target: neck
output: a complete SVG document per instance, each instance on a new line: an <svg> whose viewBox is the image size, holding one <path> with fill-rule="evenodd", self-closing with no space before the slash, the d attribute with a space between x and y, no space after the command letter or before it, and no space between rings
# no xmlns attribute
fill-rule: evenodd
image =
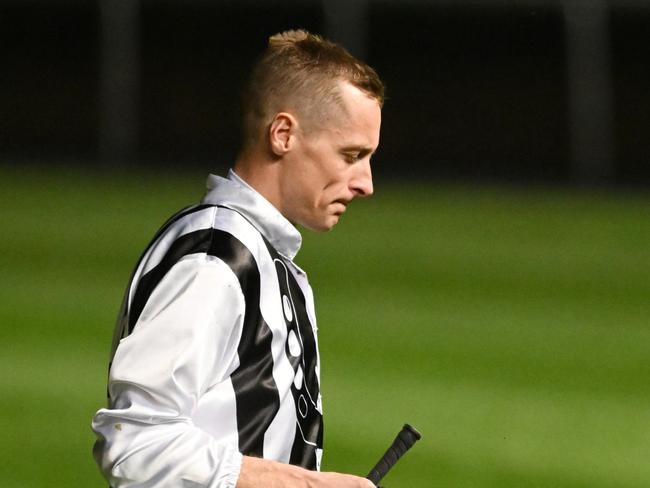
<svg viewBox="0 0 650 488"><path fill-rule="evenodd" d="M233 168L237 175L273 205L282 213L282 209L280 203L280 177L279 173L280 165L275 161L255 151L252 151L240 154L235 163Z"/></svg>

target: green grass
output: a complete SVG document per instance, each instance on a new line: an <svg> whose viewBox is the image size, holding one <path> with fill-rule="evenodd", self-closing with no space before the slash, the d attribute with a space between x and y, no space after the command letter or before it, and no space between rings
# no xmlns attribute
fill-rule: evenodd
<svg viewBox="0 0 650 488"><path fill-rule="evenodd" d="M386 448L403 422L412 422L425 436L384 481L387 487L491 487L626 488L650 486L650 276L650 196L491 187L392 186L379 183L374 198L353 204L335 231L327 234L304 233L304 245L296 261L308 271L315 292L319 320L326 427L324 468L365 474ZM0 189L4 230L0 245L0 337L4 345L0 360L0 463L4 488L105 486L92 460L90 418L104 402L106 367L114 319L132 266L155 230L171 212L200 198L204 175L98 175L76 171L19 170L0 168Z"/></svg>

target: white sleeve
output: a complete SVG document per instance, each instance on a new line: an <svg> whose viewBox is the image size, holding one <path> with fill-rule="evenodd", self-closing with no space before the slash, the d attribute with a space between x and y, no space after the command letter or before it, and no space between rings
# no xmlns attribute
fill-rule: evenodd
<svg viewBox="0 0 650 488"><path fill-rule="evenodd" d="M183 487L235 488L243 459L236 446L222 443L192 423L192 414L203 393L217 382L226 381L237 363L237 346L241 335L245 306L244 297L236 277L228 266L219 259L204 255L189 255L175 264L156 287L143 310L132 333L121 341L114 356L109 376L109 389L112 402L109 408L99 410L93 420L92 427L98 437L94 450L96 460L112 486L118 488Z"/></svg>

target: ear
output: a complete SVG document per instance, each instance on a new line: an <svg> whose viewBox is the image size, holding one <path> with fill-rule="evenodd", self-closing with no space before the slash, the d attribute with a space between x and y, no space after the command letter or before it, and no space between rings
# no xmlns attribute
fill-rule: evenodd
<svg viewBox="0 0 650 488"><path fill-rule="evenodd" d="M292 114L285 112L280 112L275 115L269 127L269 135L270 149L275 155L280 157L290 151L293 146L298 125L296 118Z"/></svg>

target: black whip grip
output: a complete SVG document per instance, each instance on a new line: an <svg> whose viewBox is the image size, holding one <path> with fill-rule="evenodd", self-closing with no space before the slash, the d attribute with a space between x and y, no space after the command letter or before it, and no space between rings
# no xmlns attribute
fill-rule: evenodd
<svg viewBox="0 0 650 488"><path fill-rule="evenodd" d="M414 428L408 424L405 424L389 448L379 461L366 477L376 485L388 472L392 467L403 455L407 451L412 447L415 442L421 438L421 434Z"/></svg>

